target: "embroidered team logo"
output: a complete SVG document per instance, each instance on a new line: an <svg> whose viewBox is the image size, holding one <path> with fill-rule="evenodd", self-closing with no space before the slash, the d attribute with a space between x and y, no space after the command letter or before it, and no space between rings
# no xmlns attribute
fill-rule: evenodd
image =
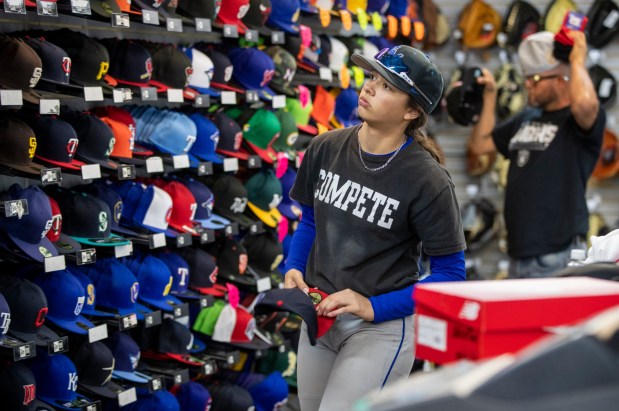
<svg viewBox="0 0 619 411"><path fill-rule="evenodd" d="M11 321L10 313L5 312L0 315L0 326L1 334L3 335L7 333L10 325Z"/></svg>
<svg viewBox="0 0 619 411"><path fill-rule="evenodd" d="M213 143L214 148L216 148L218 146L219 140L220 135L219 132L214 132L210 137L210 139Z"/></svg>
<svg viewBox="0 0 619 411"><path fill-rule="evenodd" d="M196 136L188 135L187 134L186 141L186 145L184 149L182 151L186 153L189 152L196 140Z"/></svg>
<svg viewBox="0 0 619 411"><path fill-rule="evenodd" d="M275 73L275 70L273 69L268 69L270 70L265 70L263 74L263 78L260 84L261 87L265 87L272 79Z"/></svg>
<svg viewBox="0 0 619 411"><path fill-rule="evenodd" d="M112 137L109 142L108 147L105 153L105 156L108 157L112 152L114 148L115 143L115 139L116 138Z"/></svg>
<svg viewBox="0 0 619 411"><path fill-rule="evenodd" d="M36 137L30 137L29 140L29 145L28 154L30 159L32 159L34 156L36 151L37 143Z"/></svg>
<svg viewBox="0 0 619 411"><path fill-rule="evenodd" d="M36 67L33 71L33 73L29 82L29 87L31 88L35 87L41 77L42 73L42 68L40 67Z"/></svg>
<svg viewBox="0 0 619 411"><path fill-rule="evenodd" d="M139 294L139 284L138 282L134 282L131 287L130 292L130 298L132 303L134 303L137 301Z"/></svg>
<svg viewBox="0 0 619 411"><path fill-rule="evenodd" d="M210 280L212 284L215 284L217 282L218 272L218 267L214 267L216 268L209 274L209 280Z"/></svg>
<svg viewBox="0 0 619 411"><path fill-rule="evenodd" d="M46 221L46 224L44 229L42 233L41 234L41 238L44 238L52 227L53 225L53 218L51 219Z"/></svg>
<svg viewBox="0 0 619 411"><path fill-rule="evenodd" d="M293 15L291 19L292 22L297 22L299 18L300 14L300 9L297 9Z"/></svg>
<svg viewBox="0 0 619 411"><path fill-rule="evenodd" d="M48 311L48 307L44 307L40 309L35 320L35 325L37 328L41 327L44 323Z"/></svg>
<svg viewBox="0 0 619 411"><path fill-rule="evenodd" d="M165 222L168 223L169 223L169 222L171 218L172 211L172 207L170 207L167 211L165 217Z"/></svg>
<svg viewBox="0 0 619 411"><path fill-rule="evenodd" d="M62 216L60 213L52 216L52 224L50 230L53 236L57 237L58 236L59 236L62 224Z"/></svg>
<svg viewBox="0 0 619 411"><path fill-rule="evenodd" d="M134 371L137 367L139 362L140 357L140 353L138 350L137 355L129 355L130 360L132 368Z"/></svg>
<svg viewBox="0 0 619 411"><path fill-rule="evenodd" d="M195 216L197 209L197 203L191 203L190 206L190 214L191 212L190 220L192 220L192 222L195 218Z"/></svg>
<svg viewBox="0 0 619 411"><path fill-rule="evenodd" d="M68 386L67 390L75 392L77 390L78 376L76 372L72 372L74 373L68 373L68 379L69 377Z"/></svg>
<svg viewBox="0 0 619 411"><path fill-rule="evenodd" d="M72 158L76 152L79 142L80 141L76 138L72 138L67 142L66 149L66 150L70 158L71 157Z"/></svg>
<svg viewBox="0 0 619 411"><path fill-rule="evenodd" d="M281 195L275 194L274 194L272 199L270 203L269 204L269 209L273 209L277 207L281 202L283 198Z"/></svg>
<svg viewBox="0 0 619 411"><path fill-rule="evenodd" d="M524 167L527 163L530 157L530 151L528 150L519 150L517 154L517 166L520 167Z"/></svg>
<svg viewBox="0 0 619 411"><path fill-rule="evenodd" d="M63 57L63 58L61 66L63 71L66 75L67 76L69 76L71 71L71 61L70 57Z"/></svg>
<svg viewBox="0 0 619 411"><path fill-rule="evenodd" d="M284 258L283 254L278 254L274 260L270 267L270 270L273 271L277 268L283 259Z"/></svg>
<svg viewBox="0 0 619 411"><path fill-rule="evenodd" d="M153 71L153 67L152 60L153 59L149 58L145 61L145 65L146 73L143 74L139 77L142 79L150 79Z"/></svg>
<svg viewBox="0 0 619 411"><path fill-rule="evenodd" d="M240 7L237 14L237 17L239 20L243 18L247 13L249 9L249 4L245 4Z"/></svg>
<svg viewBox="0 0 619 411"><path fill-rule="evenodd" d="M173 277L171 276L170 275L168 283L165 288L163 292L163 295L166 296L170 293L173 282Z"/></svg>
<svg viewBox="0 0 619 411"><path fill-rule="evenodd" d="M242 132L239 132L235 134L234 141L234 147L235 151L238 151L240 148L243 136Z"/></svg>
<svg viewBox="0 0 619 411"><path fill-rule="evenodd" d="M101 80L107 73L109 69L109 62L105 61L101 61L100 64L99 71L96 77L97 80Z"/></svg>
<svg viewBox="0 0 619 411"><path fill-rule="evenodd" d="M292 133L291 133L287 136L286 141L287 145L292 147L296 142L298 138L298 132L294 132Z"/></svg>
<svg viewBox="0 0 619 411"><path fill-rule="evenodd" d="M95 288L93 284L88 284L87 289L87 305L90 306L94 305L95 301Z"/></svg>
<svg viewBox="0 0 619 411"><path fill-rule="evenodd" d="M85 296L82 296L78 298L76 306L75 305L74 313L76 316L80 314L83 308L83 307L85 300Z"/></svg>
<svg viewBox="0 0 619 411"><path fill-rule="evenodd" d="M152 4L152 7L158 8L163 4L164 0L154 0Z"/></svg>
<svg viewBox="0 0 619 411"><path fill-rule="evenodd" d="M189 275L189 269L185 267L179 267L177 270L177 274L179 278L179 282L178 284L183 287L186 285L186 280Z"/></svg>
<svg viewBox="0 0 619 411"><path fill-rule="evenodd" d="M48 258L53 256L49 250L45 247L41 246L39 246L39 251L42 256Z"/></svg>
<svg viewBox="0 0 619 411"><path fill-rule="evenodd" d="M119 222L121 218L122 215L122 211L123 203L120 201L114 205L114 220L115 222Z"/></svg>
<svg viewBox="0 0 619 411"><path fill-rule="evenodd" d="M233 72L233 66L231 65L229 66L227 66L224 70L224 80L226 83L229 82L232 76Z"/></svg>
<svg viewBox="0 0 619 411"><path fill-rule="evenodd" d="M189 83L190 77L192 76L193 72L193 68L190 66L185 68L185 76L186 78L185 87L187 87Z"/></svg>
<svg viewBox="0 0 619 411"><path fill-rule="evenodd" d="M105 211L101 211L103 212L100 212L98 218L99 222L98 227L98 231L102 233L106 232L108 225L108 215Z"/></svg>
<svg viewBox="0 0 619 411"><path fill-rule="evenodd" d="M222 4L222 0L215 0L214 2L215 10L215 14L213 15L217 16L219 14L219 10L220 10Z"/></svg>
<svg viewBox="0 0 619 411"><path fill-rule="evenodd" d="M29 385L24 385L22 386L24 393L23 405L28 405L33 402L36 397L36 388L34 384L27 384Z"/></svg>
<svg viewBox="0 0 619 411"><path fill-rule="evenodd" d="M237 197L235 197L234 201L230 207L230 210L234 212L236 214L240 214L244 212L247 204L248 199L244 197L243 198Z"/></svg>
<svg viewBox="0 0 619 411"><path fill-rule="evenodd" d="M286 69L282 76L284 81L289 84L292 80L294 76L295 72L292 68L286 68Z"/></svg>

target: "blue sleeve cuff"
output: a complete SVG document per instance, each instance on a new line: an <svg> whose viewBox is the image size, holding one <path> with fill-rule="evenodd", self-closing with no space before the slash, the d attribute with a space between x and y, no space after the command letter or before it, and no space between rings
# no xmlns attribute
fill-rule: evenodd
<svg viewBox="0 0 619 411"><path fill-rule="evenodd" d="M302 205L302 218L293 236L285 263L285 271L287 272L291 269L296 269L304 274L306 269L308 259L316 234L314 215L314 211L313 207L303 204Z"/></svg>

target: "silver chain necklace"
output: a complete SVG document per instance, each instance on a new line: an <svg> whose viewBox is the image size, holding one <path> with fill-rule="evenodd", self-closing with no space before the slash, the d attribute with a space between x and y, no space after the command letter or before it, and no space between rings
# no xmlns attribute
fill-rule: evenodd
<svg viewBox="0 0 619 411"><path fill-rule="evenodd" d="M408 139L406 137L400 146L399 146L387 160L385 163L378 167L372 168L368 167L364 161L362 157L362 152L359 139L358 137L358 152L359 158L361 162L365 169L371 172L379 171L386 167L395 157L402 148Z"/></svg>

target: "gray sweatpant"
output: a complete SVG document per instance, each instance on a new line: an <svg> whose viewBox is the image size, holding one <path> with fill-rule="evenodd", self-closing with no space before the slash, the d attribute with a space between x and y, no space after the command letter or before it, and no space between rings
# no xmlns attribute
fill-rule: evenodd
<svg viewBox="0 0 619 411"><path fill-rule="evenodd" d="M334 324L325 335L318 339L315 346L310 346L305 322L302 327L298 349L297 370L298 395L302 411L349 411L356 401L373 390L379 389L387 384L409 376L414 360L414 345L412 316L400 319L374 324L351 314L339 315Z"/></svg>

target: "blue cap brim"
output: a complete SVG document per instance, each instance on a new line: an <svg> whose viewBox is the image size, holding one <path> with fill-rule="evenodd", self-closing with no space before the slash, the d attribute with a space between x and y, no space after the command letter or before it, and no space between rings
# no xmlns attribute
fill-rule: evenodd
<svg viewBox="0 0 619 411"><path fill-rule="evenodd" d="M114 313L107 312L99 310L95 308L91 308L86 306L85 305L81 313L82 314L89 316L108 318L112 318L116 316Z"/></svg>
<svg viewBox="0 0 619 411"><path fill-rule="evenodd" d="M66 401L58 400L48 397L37 396L37 398L41 400L47 404L50 405L55 409L67 410L74 411L72 410L78 411L82 411L82 406L71 407L67 407L62 404L68 403ZM76 399L80 399L85 400L88 402L93 402L88 398L75 392Z"/></svg>
<svg viewBox="0 0 619 411"><path fill-rule="evenodd" d="M201 160L205 161L209 161L216 164L223 164L223 157L215 153L201 154L192 153L188 153L191 162L192 158L193 159L197 162ZM196 165L197 168L197 163Z"/></svg>
<svg viewBox="0 0 619 411"><path fill-rule="evenodd" d="M205 342L198 338L196 334L192 332L194 338L193 339L193 345L191 349L190 348L190 353L198 353L204 351L207 347Z"/></svg>
<svg viewBox="0 0 619 411"><path fill-rule="evenodd" d="M201 94L204 94L209 95L215 97L220 97L221 95L222 94L218 91L212 88L207 88L197 87L190 85L189 84L188 88L197 91Z"/></svg>
<svg viewBox="0 0 619 411"><path fill-rule="evenodd" d="M127 245L130 244L130 241L120 236L115 234L111 234L109 238L87 238L72 236L70 237L72 238L80 243L88 245L97 246L101 246L106 247Z"/></svg>
<svg viewBox="0 0 619 411"><path fill-rule="evenodd" d="M273 19L268 19L267 22L268 25L274 26L279 29L283 30L288 33L295 34L299 34L300 29L298 24L290 23L284 23L276 21L271 20Z"/></svg>
<svg viewBox="0 0 619 411"><path fill-rule="evenodd" d="M58 252L52 242L46 237L41 239L38 244L33 244L19 239L12 235L7 232L7 235L19 249L21 249L26 255L34 260L42 263L46 257L40 252L40 247L42 247L48 251L51 256L57 256Z"/></svg>
<svg viewBox="0 0 619 411"><path fill-rule="evenodd" d="M278 211L287 218L291 220L299 220L301 216L295 213L294 212L292 208L293 206L297 208L300 212L301 210L301 205L297 202L293 200L290 201L292 202L287 203L281 202L277 207Z"/></svg>
<svg viewBox="0 0 619 411"><path fill-rule="evenodd" d="M88 329L94 327L93 323L85 317L79 314L76 319L71 321L71 320L60 319L48 314L46 320L50 321L56 325L64 329L77 334L84 335L88 333ZM80 323L87 328L82 328L77 324Z"/></svg>
<svg viewBox="0 0 619 411"><path fill-rule="evenodd" d="M222 229L231 224L231 221L227 219L216 214L212 214L209 219L193 220L197 223L201 224L204 228L211 229Z"/></svg>
<svg viewBox="0 0 619 411"><path fill-rule="evenodd" d="M138 298L144 302L155 307L167 312L172 312L174 308L174 305L179 305L184 304L179 299L173 296L168 294L167 296L158 299L139 296Z"/></svg>
<svg viewBox="0 0 619 411"><path fill-rule="evenodd" d="M146 375L139 372L134 372L120 371L114 370L112 373L113 377L138 383L148 383L151 378Z"/></svg>

